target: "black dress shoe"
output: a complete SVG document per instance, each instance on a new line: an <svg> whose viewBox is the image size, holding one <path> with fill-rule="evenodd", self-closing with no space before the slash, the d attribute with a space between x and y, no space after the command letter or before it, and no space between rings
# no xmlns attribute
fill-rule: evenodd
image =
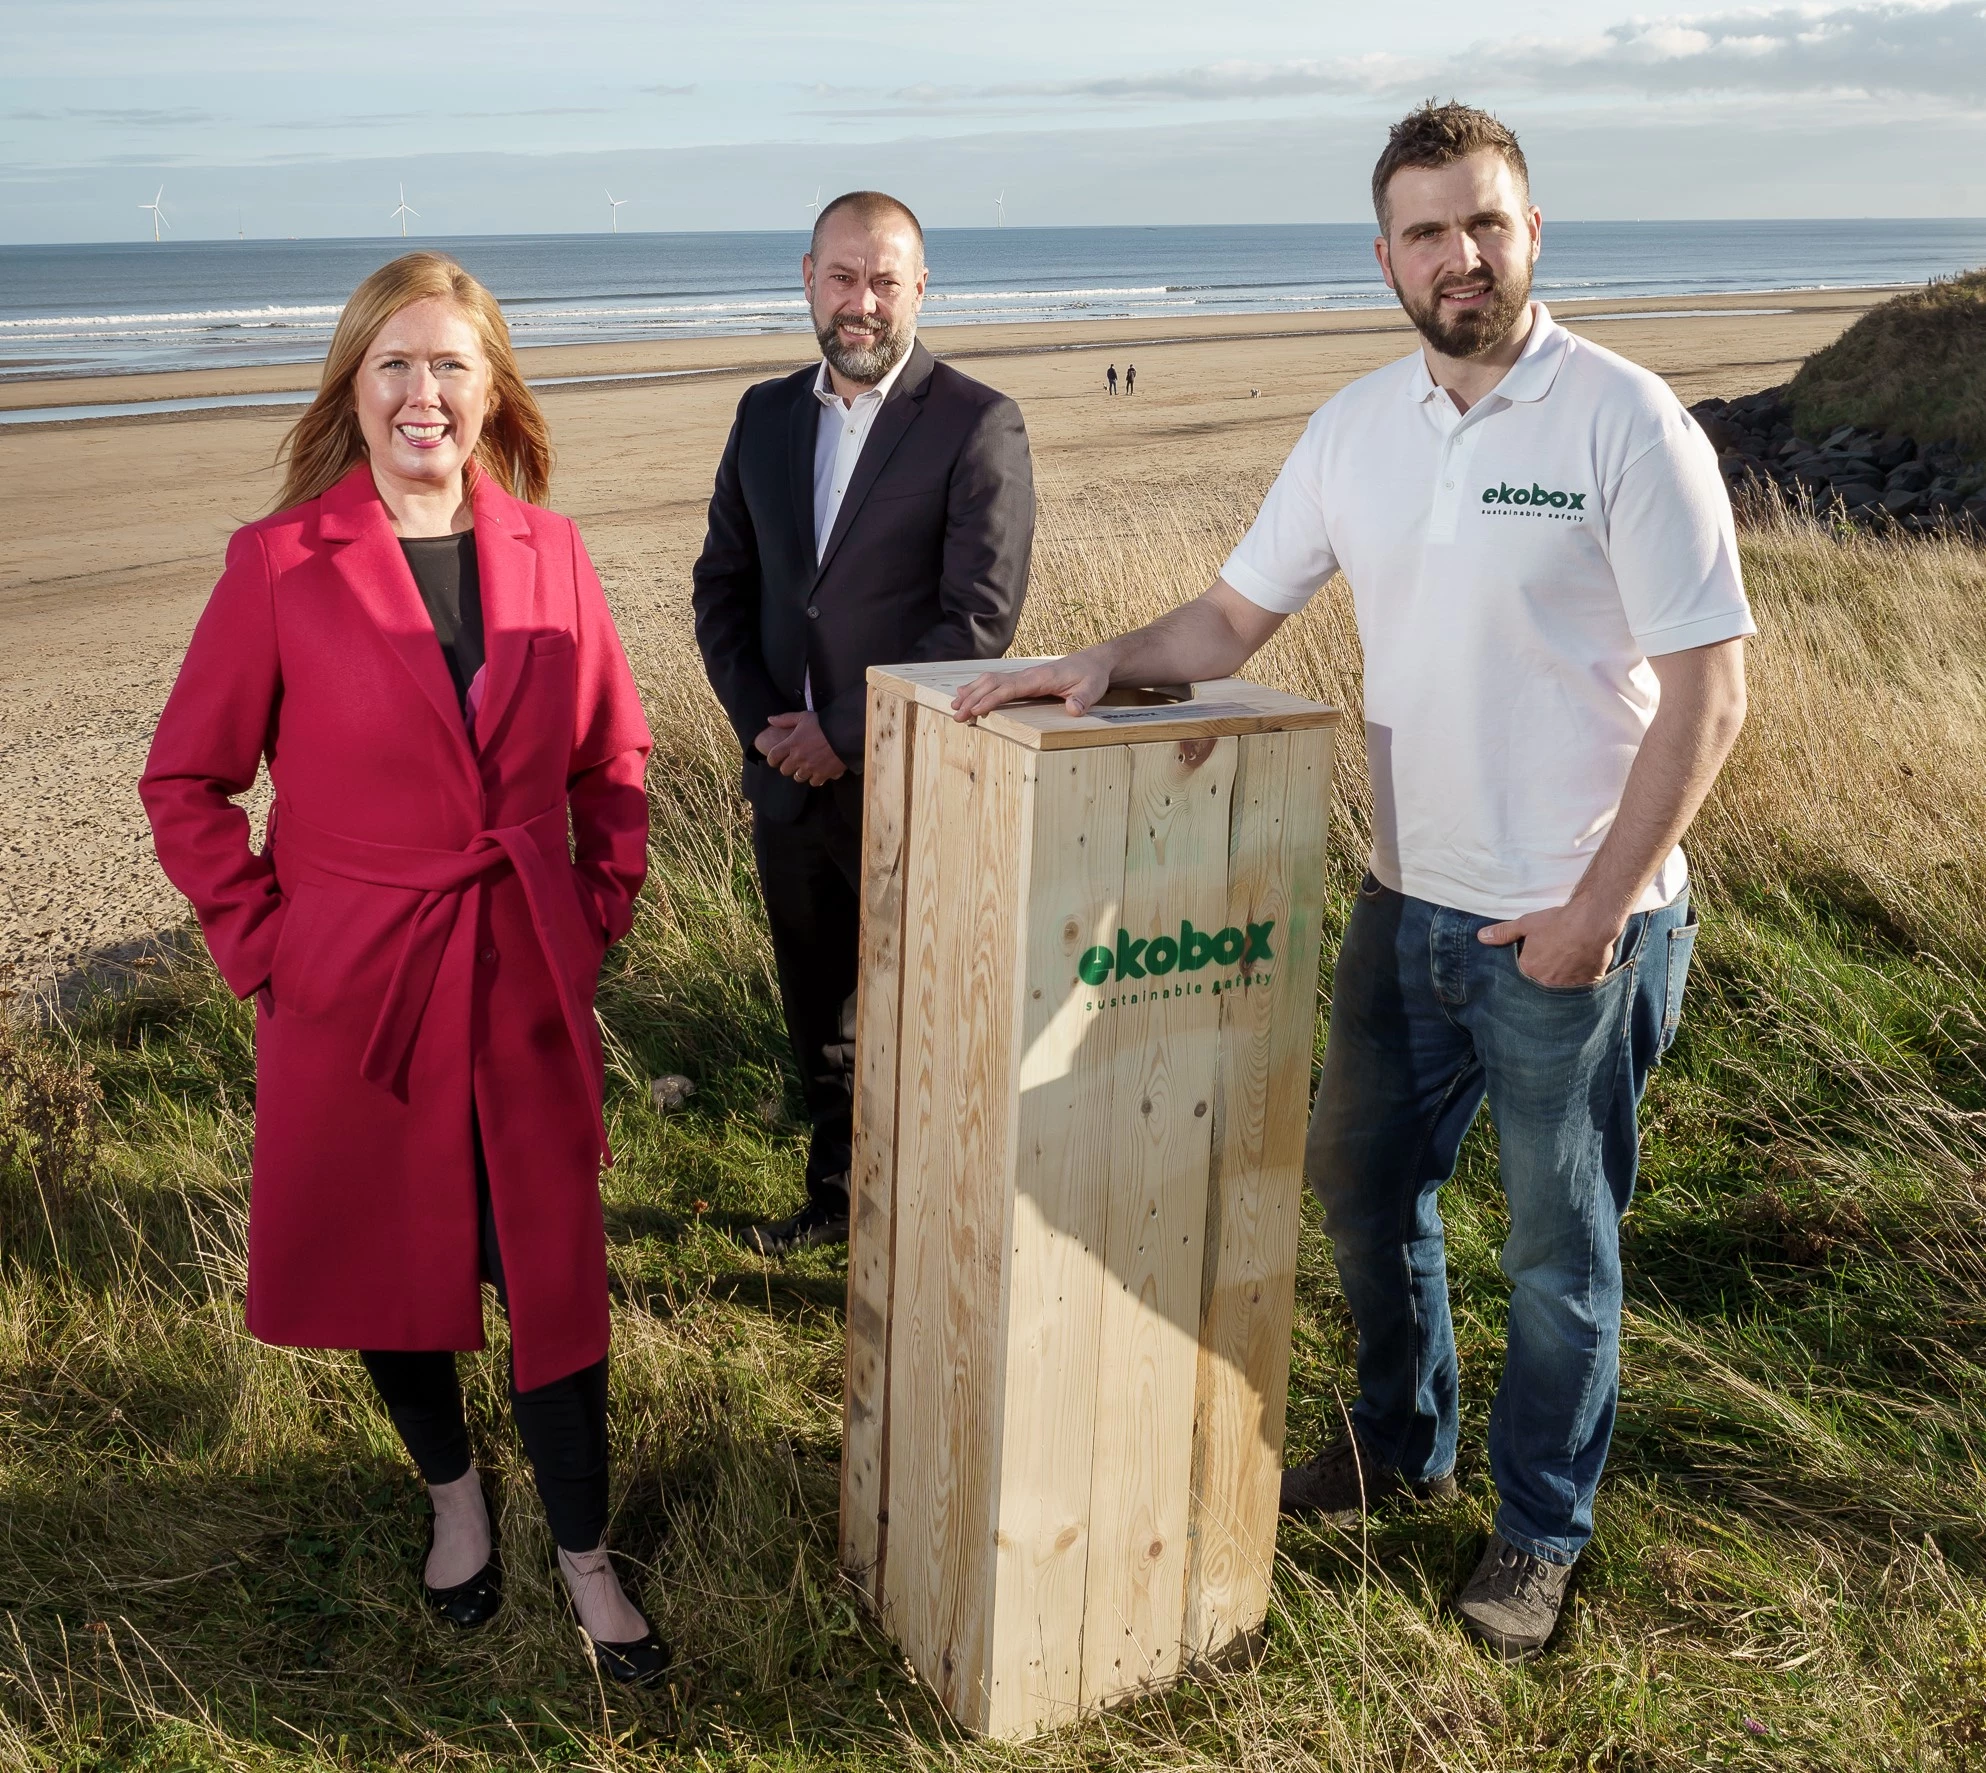
<svg viewBox="0 0 1986 1773"><path fill-rule="evenodd" d="M740 1241L755 1253L770 1257L825 1244L846 1243L849 1235L849 1208L847 1198L844 1194L825 1201L811 1200L796 1213L781 1221L752 1225L743 1232Z"/></svg>

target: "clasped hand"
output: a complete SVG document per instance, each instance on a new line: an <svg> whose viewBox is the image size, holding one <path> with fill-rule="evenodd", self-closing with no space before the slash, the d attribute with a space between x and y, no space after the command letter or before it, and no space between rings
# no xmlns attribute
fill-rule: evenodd
<svg viewBox="0 0 1986 1773"><path fill-rule="evenodd" d="M1576 987L1598 983L1611 969L1621 926L1595 914L1577 900L1564 905L1484 927L1478 934L1479 941L1492 947L1523 943L1517 958L1518 969L1535 983L1550 987Z"/></svg>
<svg viewBox="0 0 1986 1773"><path fill-rule="evenodd" d="M765 729L755 739L754 746L774 769L809 786L819 786L846 774L846 766L826 739L817 714L810 710L771 715Z"/></svg>

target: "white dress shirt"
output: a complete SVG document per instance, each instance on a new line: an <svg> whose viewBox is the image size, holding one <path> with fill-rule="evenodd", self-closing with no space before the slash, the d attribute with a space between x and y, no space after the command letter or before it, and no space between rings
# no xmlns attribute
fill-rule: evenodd
<svg viewBox="0 0 1986 1773"><path fill-rule="evenodd" d="M813 497L817 563L820 558L877 415L910 358L909 348L880 382L847 403L834 391L825 359L819 367L813 391L821 406L814 456ZM813 709L810 672L804 685L806 707Z"/></svg>
<svg viewBox="0 0 1986 1773"><path fill-rule="evenodd" d="M1522 354L1493 391L1462 415L1431 378L1421 351L1346 386L1314 416L1221 577L1246 598L1271 612L1297 611L1337 569L1350 581L1363 650L1368 760L1375 805L1371 873L1388 888L1478 915L1507 919L1565 903L1615 819L1626 777L1655 713L1661 689L1649 659L1753 633L1729 505L1711 444L1658 377L1557 326L1540 303ZM1670 902L1687 881L1680 848L1667 858L1636 910Z"/></svg>

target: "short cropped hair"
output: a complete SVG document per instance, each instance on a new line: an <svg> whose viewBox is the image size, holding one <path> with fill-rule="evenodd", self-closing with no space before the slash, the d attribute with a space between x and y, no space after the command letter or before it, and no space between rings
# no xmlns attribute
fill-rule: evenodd
<svg viewBox="0 0 1986 1773"><path fill-rule="evenodd" d="M1443 105L1431 99L1394 125L1371 178L1374 209L1383 233L1391 226L1388 188L1395 173L1408 168L1438 169L1482 150L1499 154L1510 167L1529 198L1528 166L1515 134L1491 113L1451 100Z"/></svg>
<svg viewBox="0 0 1986 1773"><path fill-rule="evenodd" d="M844 211L852 211L857 219L872 229L879 223L898 222L906 225L916 240L920 263L924 256L925 245L923 231L917 217L903 201L880 191L860 190L837 196L818 212L811 235L809 253L817 258L824 227L833 216Z"/></svg>

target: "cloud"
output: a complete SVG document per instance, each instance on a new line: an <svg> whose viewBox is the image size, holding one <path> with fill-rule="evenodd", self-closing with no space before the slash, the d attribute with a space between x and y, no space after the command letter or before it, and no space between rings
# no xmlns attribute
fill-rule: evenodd
<svg viewBox="0 0 1986 1773"><path fill-rule="evenodd" d="M1872 4L1789 7L1627 21L1583 37L1521 36L1482 42L1453 57L1413 58L1385 55L1267 63L1232 60L1161 73L966 88L920 85L897 89L891 99L935 108L964 100L1035 98L1086 99L1109 105L1244 101L1309 96L1402 97L1436 91L1541 93L1562 98L1613 93L1918 96L1955 100L1971 111L1986 103L1986 0L1926 4L1881 0Z"/></svg>
<svg viewBox="0 0 1986 1773"><path fill-rule="evenodd" d="M68 107L57 110L17 109L4 113L6 120L53 123L86 122L104 125L144 127L180 127L211 122L210 113L188 108L91 108Z"/></svg>
<svg viewBox="0 0 1986 1773"><path fill-rule="evenodd" d="M324 131L389 124L418 123L429 124L471 120L507 120L525 117L543 117L611 114L611 107L601 106L545 107L497 111L493 110L462 112L416 111L363 114L353 116L278 120L262 125L267 129L293 131Z"/></svg>

